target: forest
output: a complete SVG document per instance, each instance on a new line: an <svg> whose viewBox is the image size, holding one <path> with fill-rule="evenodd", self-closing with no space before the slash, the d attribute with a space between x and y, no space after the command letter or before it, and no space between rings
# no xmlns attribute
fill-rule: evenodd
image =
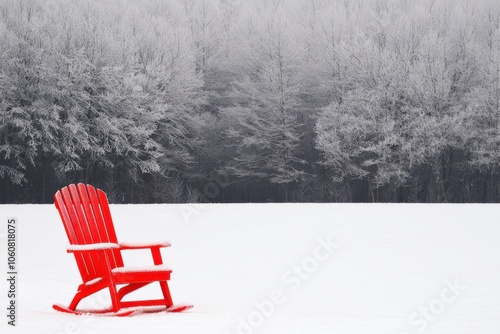
<svg viewBox="0 0 500 334"><path fill-rule="evenodd" d="M51 203L54 192L72 182L90 183L105 190L113 203L258 202L381 202L458 203L500 202L500 1L494 0L189 0L0 0L0 203Z"/></svg>

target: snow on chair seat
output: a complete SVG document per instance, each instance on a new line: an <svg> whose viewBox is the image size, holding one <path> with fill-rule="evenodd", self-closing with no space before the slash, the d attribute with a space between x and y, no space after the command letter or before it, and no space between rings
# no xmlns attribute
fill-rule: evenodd
<svg viewBox="0 0 500 334"><path fill-rule="evenodd" d="M157 280L161 280L165 281L169 280L172 270L164 265L159 265L155 266L132 266L120 267L112 269L111 272L113 279L117 284L134 283L142 283L149 282Z"/></svg>
<svg viewBox="0 0 500 334"><path fill-rule="evenodd" d="M77 292L69 306L53 305L55 310L76 314L83 314L75 308L81 300L103 289L109 289L112 305L109 310L86 310L85 313L120 315L127 315L132 313L120 311L125 308L160 306L167 312L180 312L190 308L190 305L173 305L168 284L172 270L167 266L163 264L160 248L170 247L170 242L166 241L151 243L118 243L106 194L101 190L90 185L80 184L76 185L72 184L59 190L55 195L55 205L58 210L70 243L66 251L74 255L83 283L78 286ZM150 249L154 266L124 266L121 250ZM123 297L153 282L159 282L162 294L162 299L122 301ZM126 284L118 289L118 284Z"/></svg>
<svg viewBox="0 0 500 334"><path fill-rule="evenodd" d="M112 269L112 273L119 273L138 272L145 272L166 271L172 271L168 266L164 265L159 265L155 266L134 266L120 267Z"/></svg>

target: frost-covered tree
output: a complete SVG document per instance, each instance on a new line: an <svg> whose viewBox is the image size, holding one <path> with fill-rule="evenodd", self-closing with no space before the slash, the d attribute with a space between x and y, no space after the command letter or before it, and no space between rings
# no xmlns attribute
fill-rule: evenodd
<svg viewBox="0 0 500 334"><path fill-rule="evenodd" d="M8 174L15 183L23 181L37 188L43 189L43 195L36 199L43 201L47 198L44 184L50 183L53 188L58 182L79 181L117 184L124 191L141 188L148 183L148 175L160 175L165 178L185 173L193 161L191 151L200 144L195 135L200 124L196 119L199 106L203 103L202 80L196 70L195 51L181 15L164 8L163 2L151 2L148 6L134 7L133 2L125 2L123 11L109 3L86 1L74 4L63 1L54 1L47 7L34 1L22 2L13 7L11 1L4 0L2 4L3 53L9 61L2 62L1 67L2 103L4 128L0 132L5 133L1 147L5 152L0 163L3 176Z"/></svg>
<svg viewBox="0 0 500 334"><path fill-rule="evenodd" d="M295 108L298 104L297 96L299 84L296 80L296 73L301 54L293 38L293 25L277 2L266 7L257 8L258 13L250 18L242 28L237 53L238 66L236 70L238 77L234 84L235 90L234 95L237 105L224 110L224 114L230 121L230 127L227 131L227 139L236 146L237 156L226 166L226 170L237 177L262 179L285 187L285 200L287 200L286 185L300 180L303 175L301 166L303 162L297 152L300 136Z"/></svg>
<svg viewBox="0 0 500 334"><path fill-rule="evenodd" d="M205 78L213 72L219 64L223 50L224 29L230 29L231 19L226 17L222 22L220 14L215 6L217 2L205 0L198 1L190 0L181 0L183 5L195 51L197 69L202 75Z"/></svg>
<svg viewBox="0 0 500 334"><path fill-rule="evenodd" d="M477 65L481 75L477 83L466 95L466 124L468 128L469 146L471 153L469 165L476 174L475 180L471 179L469 184L483 184L480 200L484 201L496 192L498 181L498 168L500 160L499 150L500 146L500 17L500 5L496 2L489 2L485 8L485 11L476 13L478 20L476 28L477 34L470 36L475 39L473 44L477 50Z"/></svg>
<svg viewBox="0 0 500 334"><path fill-rule="evenodd" d="M130 201L179 201L195 197L186 185L198 187L222 177L228 185L215 200L319 200L432 201L495 201L500 198L499 55L500 8L497 0L457 0L388 1L372 0L259 0L248 2L237 0L166 0L132 1L0 0L0 182L3 190L0 201L48 201L59 185L82 180L106 186L113 198Z"/></svg>
<svg viewBox="0 0 500 334"><path fill-rule="evenodd" d="M58 119L57 112L53 107L50 100L54 97L51 87L51 80L54 76L53 69L45 58L53 56L50 52L44 49L43 38L37 34L38 22L41 8L34 3L29 2L11 3L9 8L4 2L0 23L1 54L0 67L0 111L2 118L0 122L0 176L6 177L15 184L25 183L29 180L41 188L44 193L47 182L45 174L32 173L37 164L43 170L49 168L50 157L59 152L57 139Z"/></svg>
<svg viewBox="0 0 500 334"><path fill-rule="evenodd" d="M313 46L323 51L316 54L317 62L322 64L318 73L318 78L324 78L323 91L330 96L331 104L321 110L316 126L316 147L322 154L321 163L331 170L334 181L347 184L349 190L350 180L363 180L367 182L371 200L376 200L373 190L382 186L390 185L396 187L404 184L408 177L407 160L404 153L403 133L403 114L400 107L401 99L398 90L401 84L400 62L393 57L386 44L381 42L383 31L376 32L376 26L369 20L353 29L345 29L355 23L350 15L351 7L346 7L340 16L340 22L331 21L331 17L323 18L320 23L321 39ZM349 191L349 197L353 198L354 194Z"/></svg>

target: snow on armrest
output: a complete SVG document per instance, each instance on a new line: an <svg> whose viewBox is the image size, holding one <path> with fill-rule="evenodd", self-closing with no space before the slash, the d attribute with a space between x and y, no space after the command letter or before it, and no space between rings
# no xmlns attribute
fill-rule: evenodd
<svg viewBox="0 0 500 334"><path fill-rule="evenodd" d="M138 272L147 272L168 271L173 271L166 265L155 265L153 266L135 266L119 267L112 269L113 274L114 273L119 273Z"/></svg>
<svg viewBox="0 0 500 334"><path fill-rule="evenodd" d="M100 277L93 279L84 283L85 286L88 286L96 284L102 281L102 278Z"/></svg>
<svg viewBox="0 0 500 334"><path fill-rule="evenodd" d="M124 243L120 243L121 250L122 249L140 249L156 247L170 247L171 245L172 244L168 241L162 241L158 242L154 242L136 243L132 243L128 242Z"/></svg>
<svg viewBox="0 0 500 334"><path fill-rule="evenodd" d="M117 249L121 247L118 244L114 243L94 243L96 244L76 245L69 245L67 248L67 252L90 251L96 250Z"/></svg>

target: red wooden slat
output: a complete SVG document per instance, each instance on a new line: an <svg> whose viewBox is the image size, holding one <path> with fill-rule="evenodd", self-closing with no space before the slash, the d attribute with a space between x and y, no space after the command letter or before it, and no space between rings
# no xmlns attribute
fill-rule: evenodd
<svg viewBox="0 0 500 334"><path fill-rule="evenodd" d="M98 197L98 193L95 188L90 185L87 185L87 189L89 196L91 206L93 210L94 214L101 236L106 238L105 242L118 243L117 239L111 220L111 228L110 230L109 225L103 212L103 208L105 207L108 214L109 214L109 208L107 200L101 203ZM112 254L114 254L110 260L111 268L119 267L123 267L123 260L121 254L119 250L113 250Z"/></svg>
<svg viewBox="0 0 500 334"><path fill-rule="evenodd" d="M70 241L71 244L86 244L87 242L83 233L81 225L74 207L72 198L69 191L67 187L61 189L62 196L67 211L70 218L71 225L73 229L75 235L75 239ZM92 260L89 254L82 253L83 264L85 267L85 275L81 275L84 282L93 279L92 274L93 269L92 266ZM84 270L81 268L81 272Z"/></svg>
<svg viewBox="0 0 500 334"><path fill-rule="evenodd" d="M89 201L89 210L92 211L97 228L102 242L109 242L116 243L118 240L111 240L108 234L101 211L99 207L99 203L96 192L95 188L90 185L82 185L86 189Z"/></svg>
<svg viewBox="0 0 500 334"><path fill-rule="evenodd" d="M77 186L78 191L83 210L86 216L92 236L93 241L96 243L104 242L108 242L106 234L104 233L104 237L100 235L104 232L101 232L100 232L98 224L96 220L96 216L90 203L90 200L86 185L81 183L80 182ZM99 261L104 261L101 254L97 252L94 256L98 257ZM97 276L104 276L106 273L102 273Z"/></svg>
<svg viewBox="0 0 500 334"><path fill-rule="evenodd" d="M62 196L61 191L58 191L54 197L56 207L61 217L66 233L71 244L76 243L76 234L72 225L71 220ZM84 258L83 258L82 254L78 254L74 254L82 280L85 280L84 277L87 277L87 271Z"/></svg>
<svg viewBox="0 0 500 334"><path fill-rule="evenodd" d="M85 241L84 244L90 244L99 242L92 233L89 224L88 220L83 208L77 188L74 184L68 186L69 191L72 199L73 206L77 216L83 236ZM91 279L103 276L100 269L99 263L101 263L101 259L98 253L94 252L89 252L86 257L91 261L87 263L87 268Z"/></svg>
<svg viewBox="0 0 500 334"><path fill-rule="evenodd" d="M107 197L105 193L100 189L96 189L96 191L101 209L103 216L106 230L111 240L115 240L112 242L118 243L117 236L114 228L114 224L112 218ZM113 250L117 267L122 267L124 265L120 250Z"/></svg>
<svg viewBox="0 0 500 334"><path fill-rule="evenodd" d="M108 234L112 240L116 240L112 242L117 242L117 238L109 207L109 205L108 200L106 195L102 190L98 189L97 188L97 193L100 205L101 205L102 212L104 219L104 220Z"/></svg>
<svg viewBox="0 0 500 334"><path fill-rule="evenodd" d="M63 199L60 191L59 191L55 194L54 198L56 207L59 213L69 240L70 242L71 243L76 240L76 236L71 223L71 219L70 218Z"/></svg>
<svg viewBox="0 0 500 334"><path fill-rule="evenodd" d="M124 301L120 302L120 304L121 308L125 308L141 306L167 306L165 300L163 299L151 299L149 300L129 301Z"/></svg>
<svg viewBox="0 0 500 334"><path fill-rule="evenodd" d="M113 280L116 284L131 283L148 282L169 280L170 278L171 270L164 270L166 271L148 272L137 272L113 273Z"/></svg>
<svg viewBox="0 0 500 334"><path fill-rule="evenodd" d="M92 237L93 243L109 242L102 238L100 234L99 228L98 228L94 213L90 204L90 201L86 186L80 182L77 186L79 196L83 211L85 214L86 218Z"/></svg>
<svg viewBox="0 0 500 334"><path fill-rule="evenodd" d="M61 189L61 193L63 198L66 209L70 218L71 225L74 231L75 235L75 239L70 241L71 244L87 244L77 215L73 204L73 200L67 187Z"/></svg>

